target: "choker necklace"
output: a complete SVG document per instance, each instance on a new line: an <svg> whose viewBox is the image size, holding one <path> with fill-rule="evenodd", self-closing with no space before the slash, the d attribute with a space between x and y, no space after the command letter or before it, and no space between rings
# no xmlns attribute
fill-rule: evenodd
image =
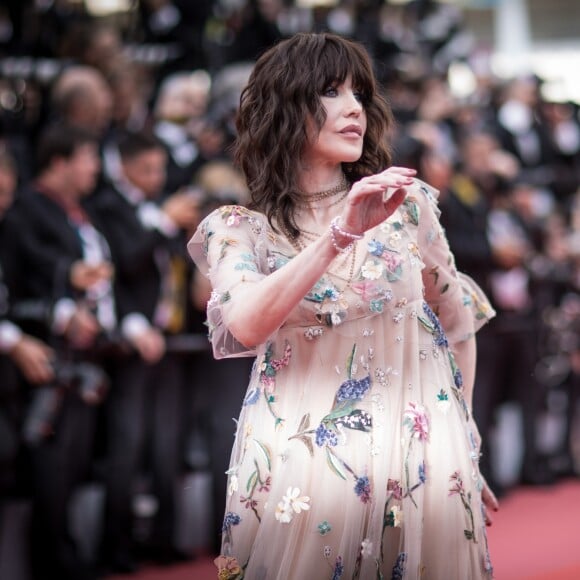
<svg viewBox="0 0 580 580"><path fill-rule="evenodd" d="M341 181L336 185L329 189L317 192L310 193L299 190L298 193L303 197L304 205L308 205L312 202L320 201L325 199L329 197L332 197L348 189L348 182L345 175L342 173Z"/></svg>
<svg viewBox="0 0 580 580"><path fill-rule="evenodd" d="M342 192L342 194L335 199L325 205L318 205L310 203L310 200L299 203L296 204L298 208L303 209L315 210L316 209L326 209L334 206L342 202L347 196L349 192L348 188Z"/></svg>

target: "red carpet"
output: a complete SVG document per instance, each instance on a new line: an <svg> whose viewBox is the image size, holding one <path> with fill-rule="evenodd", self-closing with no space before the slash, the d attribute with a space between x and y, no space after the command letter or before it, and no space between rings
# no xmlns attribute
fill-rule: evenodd
<svg viewBox="0 0 580 580"><path fill-rule="evenodd" d="M580 479L575 479L544 488L519 488L502 498L500 510L494 517L494 524L489 530L489 542L496 580L580 580ZM202 557L189 564L166 568L148 568L135 575L110 577L110 580L216 580L217 576L211 558Z"/></svg>

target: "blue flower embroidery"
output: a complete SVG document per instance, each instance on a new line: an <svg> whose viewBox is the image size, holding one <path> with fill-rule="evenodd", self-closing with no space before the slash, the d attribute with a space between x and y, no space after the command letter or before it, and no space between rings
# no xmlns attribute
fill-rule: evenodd
<svg viewBox="0 0 580 580"><path fill-rule="evenodd" d="M363 503L367 503L370 499L371 495L371 488L368 476L363 476L358 478L357 478L354 490L356 494L361 500Z"/></svg>
<svg viewBox="0 0 580 580"><path fill-rule="evenodd" d="M405 569L406 554L407 553L403 552L398 555L397 560L393 568L392 573L391 580L402 580L404 575Z"/></svg>
<svg viewBox="0 0 580 580"><path fill-rule="evenodd" d="M385 246L381 242L374 239L369 242L367 246L369 253L373 255L378 257L382 256L382 255L385 250Z"/></svg>
<svg viewBox="0 0 580 580"><path fill-rule="evenodd" d="M425 483L427 478L426 477L426 472L425 463L423 462L419 464L418 470L418 474L419 480L421 483Z"/></svg>
<svg viewBox="0 0 580 580"><path fill-rule="evenodd" d="M339 580L342 576L344 569L343 561L341 556L337 556L336 562L332 578L332 580Z"/></svg>
<svg viewBox="0 0 580 580"><path fill-rule="evenodd" d="M241 522L241 518L239 515L232 512L227 512L224 518L222 529L225 532L230 530L232 526L236 526Z"/></svg>
<svg viewBox="0 0 580 580"><path fill-rule="evenodd" d="M252 388L252 389L248 391L242 405L246 406L255 404L258 400L260 396L261 392L261 388Z"/></svg>
<svg viewBox="0 0 580 580"><path fill-rule="evenodd" d="M461 371L458 367L455 369L454 376L454 382L456 387L460 389L463 387L463 379Z"/></svg>
<svg viewBox="0 0 580 580"><path fill-rule="evenodd" d="M444 331L438 318L429 305L425 302L423 302L423 310L429 319L432 326L433 339L434 345L439 346L448 347L448 341Z"/></svg>
<svg viewBox="0 0 580 580"><path fill-rule="evenodd" d="M337 392L337 402L341 402L347 400L358 400L362 399L370 387L370 375L360 380L352 379L346 380L340 387Z"/></svg>
<svg viewBox="0 0 580 580"><path fill-rule="evenodd" d="M325 445L332 446L336 446L338 443L338 438L335 432L327 428L321 423L316 430L316 442L317 446L322 447Z"/></svg>

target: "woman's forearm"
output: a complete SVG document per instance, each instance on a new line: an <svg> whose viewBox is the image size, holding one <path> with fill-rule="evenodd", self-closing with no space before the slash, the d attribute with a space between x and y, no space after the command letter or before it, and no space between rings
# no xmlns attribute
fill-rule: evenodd
<svg viewBox="0 0 580 580"><path fill-rule="evenodd" d="M307 247L280 269L256 283L239 285L228 307L226 323L231 333L245 346L254 347L262 343L281 326L291 312L321 277L337 254L332 242L331 234L327 233Z"/></svg>

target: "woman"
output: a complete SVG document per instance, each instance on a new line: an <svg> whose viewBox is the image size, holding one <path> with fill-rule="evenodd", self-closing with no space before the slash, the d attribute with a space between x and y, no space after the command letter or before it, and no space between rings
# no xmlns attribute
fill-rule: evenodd
<svg viewBox="0 0 580 580"><path fill-rule="evenodd" d="M192 256L210 278L214 291L207 310L215 356L257 355L238 425L229 474L227 509L223 526L223 556L216 560L221 578L272 579L404 578L467 579L490 577L478 460L478 435L469 410L475 363L473 332L493 314L486 299L472 281L457 272L437 218L436 191L414 178L414 170L390 166L386 137L391 125L390 112L375 83L368 56L359 45L330 34L299 34L274 46L258 60L240 102L236 156L246 176L253 200L252 211L236 206L223 207L206 218L188 245Z"/></svg>

